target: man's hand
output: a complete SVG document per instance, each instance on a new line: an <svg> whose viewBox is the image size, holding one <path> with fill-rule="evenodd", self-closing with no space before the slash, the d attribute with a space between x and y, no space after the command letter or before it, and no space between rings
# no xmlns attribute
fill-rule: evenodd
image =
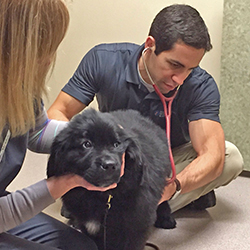
<svg viewBox="0 0 250 250"><path fill-rule="evenodd" d="M165 186L164 191L162 195L162 197L160 201L159 200L159 204L170 199L174 194L176 191L176 184L174 181L169 184ZM171 179L166 180L168 181Z"/></svg>

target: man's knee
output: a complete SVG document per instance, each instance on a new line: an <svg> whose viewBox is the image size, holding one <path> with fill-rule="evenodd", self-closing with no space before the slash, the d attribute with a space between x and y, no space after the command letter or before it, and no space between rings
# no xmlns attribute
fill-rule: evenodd
<svg viewBox="0 0 250 250"><path fill-rule="evenodd" d="M233 143L226 141L226 151L224 168L227 172L228 174L232 176L233 180L235 178L242 172L244 164L242 155L238 149Z"/></svg>

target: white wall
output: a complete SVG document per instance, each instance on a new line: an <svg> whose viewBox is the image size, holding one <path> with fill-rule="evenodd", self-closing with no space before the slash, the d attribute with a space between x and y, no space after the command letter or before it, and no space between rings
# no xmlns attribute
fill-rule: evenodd
<svg viewBox="0 0 250 250"><path fill-rule="evenodd" d="M84 54L92 47L97 44L107 42L132 42L142 44L145 40L147 36L151 22L155 16L160 10L168 5L176 3L183 3L188 4L196 8L204 19L208 27L210 33L213 46L213 50L206 54L201 64L209 73L213 75L218 84L220 79L220 63L221 47L222 29L223 7L223 0L187 0L185 1L161 0L73 0L66 0L70 11L71 21L69 29L65 39L61 45L58 52L56 67L48 83L50 88L49 101L44 100L47 107L53 102L62 87L64 86L75 70Z"/></svg>

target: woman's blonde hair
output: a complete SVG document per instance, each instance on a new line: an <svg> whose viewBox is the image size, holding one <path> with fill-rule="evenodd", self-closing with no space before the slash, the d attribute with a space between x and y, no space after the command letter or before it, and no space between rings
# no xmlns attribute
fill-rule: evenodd
<svg viewBox="0 0 250 250"><path fill-rule="evenodd" d="M69 22L69 13L64 3L60 0L1 0L0 7L0 134L7 123L13 136L22 135L35 125L35 107L40 107L42 95L46 93L45 81L47 73L53 64L55 59L55 53L67 30Z"/></svg>

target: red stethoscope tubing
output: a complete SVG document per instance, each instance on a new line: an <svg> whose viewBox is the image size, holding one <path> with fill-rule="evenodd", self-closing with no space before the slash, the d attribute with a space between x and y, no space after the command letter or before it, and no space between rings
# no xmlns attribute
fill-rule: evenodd
<svg viewBox="0 0 250 250"><path fill-rule="evenodd" d="M161 100L162 103L164 108L164 112L166 123L166 136L168 140L168 143L169 155L172 171L172 175L170 179L168 180L168 184L172 183L176 178L176 170L172 152L171 145L170 133L171 129L171 111L172 103L178 91L176 90L172 97L166 97L161 93L156 85L157 84L153 84L155 91ZM166 102L168 102L168 107L166 103Z"/></svg>
<svg viewBox="0 0 250 250"><path fill-rule="evenodd" d="M174 94L170 97L166 97L161 93L156 85L153 80L149 72L144 58L144 54L146 51L151 49L149 46L142 51L142 60L147 74L154 87L155 91L159 97L162 103L164 108L164 112L166 123L166 135L168 142L169 155L172 171L172 175L170 179L168 180L168 184L172 183L176 178L176 170L172 152L171 145L170 131L171 129L171 111L172 103L174 99L177 94L179 86L176 89ZM168 102L168 107L166 103L166 102Z"/></svg>

